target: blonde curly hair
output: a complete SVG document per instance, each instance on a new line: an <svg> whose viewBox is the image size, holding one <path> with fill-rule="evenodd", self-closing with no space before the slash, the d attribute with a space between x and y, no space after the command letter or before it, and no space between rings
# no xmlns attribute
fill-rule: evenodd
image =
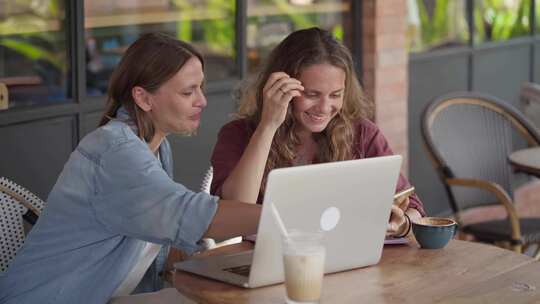
<svg viewBox="0 0 540 304"><path fill-rule="evenodd" d="M260 122L263 108L263 88L270 75L275 72L281 71L297 79L304 69L315 64L330 64L343 70L346 74L343 107L330 122L323 132L313 134L318 147L317 158L320 163L354 159L355 122L372 116L372 104L367 101L355 73L352 57L348 49L338 41L327 31L317 28L311 28L293 32L272 50L263 68L256 79L244 82L242 86L236 92L239 103L239 108L235 117L241 119L246 119L254 130ZM260 191L264 191L267 176L271 169L291 166L296 156L296 151L300 140L295 130L298 123L289 106L285 120L276 132L270 150Z"/></svg>

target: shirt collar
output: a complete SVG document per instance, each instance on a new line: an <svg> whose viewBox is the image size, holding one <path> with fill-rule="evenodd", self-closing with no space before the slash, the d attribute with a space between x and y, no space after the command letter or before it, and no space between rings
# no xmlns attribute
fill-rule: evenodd
<svg viewBox="0 0 540 304"><path fill-rule="evenodd" d="M138 136L138 129L135 123L131 118L128 112L123 105L117 111L116 115L116 119L125 123L131 128L134 133Z"/></svg>

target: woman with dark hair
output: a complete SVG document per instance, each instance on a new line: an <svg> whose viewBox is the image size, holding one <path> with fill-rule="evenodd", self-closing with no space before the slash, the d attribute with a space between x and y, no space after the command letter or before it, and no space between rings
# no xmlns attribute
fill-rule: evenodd
<svg viewBox="0 0 540 304"><path fill-rule="evenodd" d="M204 193L194 193L172 179L172 155L166 136L171 133L180 134L191 134L198 128L202 109L207 105L202 90L204 80L202 56L190 45L161 34L146 34L128 48L110 80L107 109L100 123L100 127L86 136L71 155L48 198L45 209L6 273L0 279L0 303L106 303L113 295L125 295L132 291L163 245L171 245L190 253L200 249L198 241L204 236L220 239L255 233L261 209L249 204L222 200Z"/></svg>
<svg viewBox="0 0 540 304"><path fill-rule="evenodd" d="M261 202L266 178L271 169L284 167L373 157L393 154L386 140L376 125L368 120L372 108L366 100L355 74L353 62L350 52L328 32L317 28L294 31L272 51L256 81L247 85L240 93L240 107L237 115L239 119L230 122L221 129L212 157L214 177L212 182L211 193L230 199L235 199L247 202ZM392 208L392 214L387 231L388 235L403 236L409 232L412 219L420 217L425 213L417 195L409 198L400 199ZM411 186L401 174L397 186L398 192Z"/></svg>

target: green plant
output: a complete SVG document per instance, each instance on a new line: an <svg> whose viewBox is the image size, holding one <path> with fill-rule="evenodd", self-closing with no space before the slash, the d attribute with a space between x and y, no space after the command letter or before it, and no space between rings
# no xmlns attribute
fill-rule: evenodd
<svg viewBox="0 0 540 304"><path fill-rule="evenodd" d="M63 33L63 10L60 6L60 1L23 1L19 0L6 4L5 8L9 11L16 8L21 13L15 14L8 14L6 19L0 21L0 46L13 51L33 61L43 61L48 63L60 71L65 72L66 68L65 61L65 53L63 45L59 45L59 41L63 40L57 35Z"/></svg>
<svg viewBox="0 0 540 304"><path fill-rule="evenodd" d="M45 48L37 46L30 42L23 40L11 38L0 38L0 45L7 48L12 50L34 61L40 60L47 61L55 67L60 70L64 70L64 65L62 61L54 51L50 51Z"/></svg>
<svg viewBox="0 0 540 304"><path fill-rule="evenodd" d="M177 38L184 41L191 42L192 40L192 29L191 22L190 18L182 18L181 20L177 21L176 26ZM182 0L173 0L173 5L177 8L182 12L183 16L189 16L193 15L193 7L188 1Z"/></svg>
<svg viewBox="0 0 540 304"><path fill-rule="evenodd" d="M209 0L204 3L204 13L211 17L200 21L196 21L196 14L203 12L197 9L193 1L179 0L173 0L173 3L177 10L181 13L182 17L176 24L178 39L190 42L194 42L193 31L193 22L201 22L204 38L205 45L213 52L228 56L232 56L235 33L234 20L235 14L235 1L231 0Z"/></svg>
<svg viewBox="0 0 540 304"><path fill-rule="evenodd" d="M424 50L430 47L439 47L457 42L462 44L469 40L468 29L466 22L465 0L415 0L413 9L409 8L409 12L418 11L419 24L417 30L412 24L413 29L409 30L412 51ZM485 41L501 41L530 34L530 18L531 0L474 0L473 16L475 33L474 42L479 43Z"/></svg>
<svg viewBox="0 0 540 304"><path fill-rule="evenodd" d="M515 10L512 6L508 6L509 2L502 0L486 0L476 2L474 14L475 20L475 29L476 33L475 42L486 41L500 41L507 40L512 38L526 35L530 33L530 14L531 0L515 0L509 4L517 5Z"/></svg>
<svg viewBox="0 0 540 304"><path fill-rule="evenodd" d="M230 56L234 56L233 51L235 32L235 20L234 16L235 8L235 1L225 0L209 0L207 4L208 6L207 10L224 13L225 18L217 19L208 19L203 22L204 34L210 49L216 52Z"/></svg>
<svg viewBox="0 0 540 304"><path fill-rule="evenodd" d="M289 18L290 18L294 25L294 28L297 29L308 28L317 25L304 14L298 14L292 6L285 0L274 0L273 2L281 12Z"/></svg>
<svg viewBox="0 0 540 304"><path fill-rule="evenodd" d="M412 48L416 50L422 50L426 48L441 45L452 43L461 43L468 39L468 29L465 18L464 0L417 0L414 2L415 8L409 8L409 12L417 11L419 24L410 26L414 27L417 26L410 35L417 34L417 37L410 38L415 40Z"/></svg>

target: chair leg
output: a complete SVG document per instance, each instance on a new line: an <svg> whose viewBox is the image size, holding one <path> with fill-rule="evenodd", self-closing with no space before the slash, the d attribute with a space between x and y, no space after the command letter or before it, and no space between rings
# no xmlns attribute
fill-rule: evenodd
<svg viewBox="0 0 540 304"><path fill-rule="evenodd" d="M458 231L455 237L456 239L466 241L476 241L474 235L470 234L468 234L462 231Z"/></svg>
<svg viewBox="0 0 540 304"><path fill-rule="evenodd" d="M537 243L536 246L537 246L536 248L536 252L534 256L533 257L535 260L540 261L540 243Z"/></svg>
<svg viewBox="0 0 540 304"><path fill-rule="evenodd" d="M498 247L510 250L514 250L513 249L510 245L509 242L505 241L497 241L492 244Z"/></svg>
<svg viewBox="0 0 540 304"><path fill-rule="evenodd" d="M523 246L521 245L512 245L510 242L506 241L501 241L499 242L494 242L493 244L496 246L506 249L511 250L518 253L523 253Z"/></svg>

